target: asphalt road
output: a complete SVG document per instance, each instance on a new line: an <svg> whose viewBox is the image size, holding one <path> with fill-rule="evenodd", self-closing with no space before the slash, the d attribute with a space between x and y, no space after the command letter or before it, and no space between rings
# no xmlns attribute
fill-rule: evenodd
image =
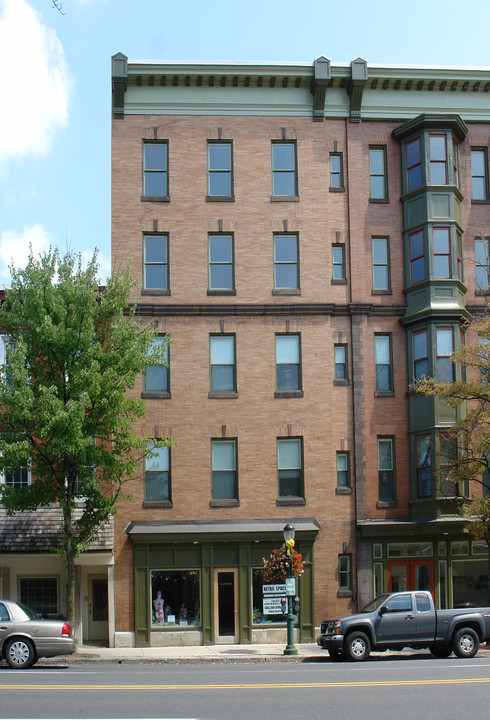
<svg viewBox="0 0 490 720"><path fill-rule="evenodd" d="M436 660L425 656L391 660L375 660L362 663L336 663L329 660L295 663L229 664L215 665L110 664L94 663L65 667L38 666L26 671L15 671L0 665L0 718L23 719L120 719L273 720L360 720L435 720L439 718L446 720L487 720L490 716L490 658Z"/></svg>

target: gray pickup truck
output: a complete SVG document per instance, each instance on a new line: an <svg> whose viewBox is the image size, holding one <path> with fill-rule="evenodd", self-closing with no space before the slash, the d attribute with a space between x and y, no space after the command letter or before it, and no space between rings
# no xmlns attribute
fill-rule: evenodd
<svg viewBox="0 0 490 720"><path fill-rule="evenodd" d="M321 623L317 644L328 651L332 658L359 661L367 659L371 651L399 650L406 646L415 649L428 648L435 658L447 658L453 652L460 658L473 657L478 651L480 644L490 639L490 608L468 607L436 611L431 594L425 591L414 591L381 595L369 603L358 614L327 620Z"/></svg>

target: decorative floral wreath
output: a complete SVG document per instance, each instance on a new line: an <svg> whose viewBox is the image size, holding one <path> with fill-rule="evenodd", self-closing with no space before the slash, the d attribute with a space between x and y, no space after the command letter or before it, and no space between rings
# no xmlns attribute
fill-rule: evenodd
<svg viewBox="0 0 490 720"><path fill-rule="evenodd" d="M293 577L300 577L304 570L304 564L302 555L295 550L291 548L289 557L285 547L273 550L269 559L263 558L264 574L264 581L267 583L282 583L289 575L289 563L291 558L291 573Z"/></svg>

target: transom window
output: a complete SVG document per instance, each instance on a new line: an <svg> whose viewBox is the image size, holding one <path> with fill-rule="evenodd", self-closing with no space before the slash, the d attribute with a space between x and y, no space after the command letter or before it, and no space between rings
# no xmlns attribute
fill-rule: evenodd
<svg viewBox="0 0 490 720"><path fill-rule="evenodd" d="M272 158L273 192L273 196L297 196L296 143L284 142L272 142Z"/></svg>
<svg viewBox="0 0 490 720"><path fill-rule="evenodd" d="M208 195L218 197L230 197L233 195L232 179L232 142L219 142L221 143L208 142Z"/></svg>
<svg viewBox="0 0 490 720"><path fill-rule="evenodd" d="M168 197L168 144L165 142L153 143L145 142L143 145L143 168L144 184L143 193L146 196L159 197Z"/></svg>

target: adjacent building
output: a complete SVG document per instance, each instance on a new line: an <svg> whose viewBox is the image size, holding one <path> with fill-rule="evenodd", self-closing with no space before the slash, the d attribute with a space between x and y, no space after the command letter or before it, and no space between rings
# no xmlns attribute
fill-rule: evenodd
<svg viewBox="0 0 490 720"><path fill-rule="evenodd" d="M463 511L471 488L458 488L444 477L444 465L455 451L447 432L456 417L441 400L414 395L409 385L424 373L451 380L462 371L449 360L454 347L465 340L465 320L484 305L488 281L487 243L490 230L488 169L490 69L371 66L361 58L336 66L323 56L311 64L177 64L131 61L119 53L112 58L112 271L129 268L136 282L132 296L138 322L155 324L158 342L167 344L168 367L150 367L131 392L146 401L146 416L137 429L155 439L171 436L176 445L158 451L127 485L134 500L120 505L114 524L114 645L156 645L278 641L286 637L283 617L263 604L262 560L281 544L284 524L292 522L306 569L299 581L298 640L313 641L319 622L326 616L354 611L377 592L400 589L431 589L438 607L479 600L486 584L487 548L468 538Z"/></svg>

